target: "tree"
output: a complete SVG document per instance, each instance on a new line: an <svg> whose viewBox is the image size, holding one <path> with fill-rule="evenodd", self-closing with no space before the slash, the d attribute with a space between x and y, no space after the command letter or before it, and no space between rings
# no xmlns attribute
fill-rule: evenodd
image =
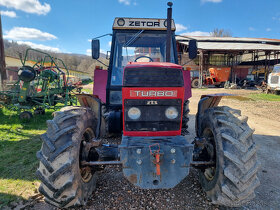
<svg viewBox="0 0 280 210"><path fill-rule="evenodd" d="M228 30L215 28L211 34L213 37L232 37L232 33Z"/></svg>

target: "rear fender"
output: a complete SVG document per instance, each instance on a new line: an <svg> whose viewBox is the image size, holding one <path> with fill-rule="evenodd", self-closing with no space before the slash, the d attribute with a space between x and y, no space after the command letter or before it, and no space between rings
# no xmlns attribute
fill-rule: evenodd
<svg viewBox="0 0 280 210"><path fill-rule="evenodd" d="M98 96L102 102L102 103L106 103L106 88L107 82L108 72L107 70L95 69L94 74L94 83L93 94Z"/></svg>
<svg viewBox="0 0 280 210"><path fill-rule="evenodd" d="M76 94L76 96L79 102L82 107L86 107L91 108L91 109L94 113L97 119L97 125L95 134L97 139L98 138L104 136L106 132L105 129L105 120L103 116L102 115L102 105L101 100L93 95L87 94Z"/></svg>
<svg viewBox="0 0 280 210"><path fill-rule="evenodd" d="M201 129L201 120L206 109L214 107L218 106L218 105L221 100L223 96L233 96L232 94L222 93L218 93L220 94L216 94L202 95L200 100L198 104L198 110L196 116L196 125L195 123L196 129L196 133L197 137L202 137L200 136L202 132Z"/></svg>

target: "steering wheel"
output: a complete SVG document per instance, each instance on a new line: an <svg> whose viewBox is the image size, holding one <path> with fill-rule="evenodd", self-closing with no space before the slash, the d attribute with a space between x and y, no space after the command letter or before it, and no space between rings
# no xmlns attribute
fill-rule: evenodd
<svg viewBox="0 0 280 210"><path fill-rule="evenodd" d="M149 60L149 62L153 62L153 59L151 57L147 56L140 56L136 58L134 62L137 62L138 59L143 58L148 58Z"/></svg>

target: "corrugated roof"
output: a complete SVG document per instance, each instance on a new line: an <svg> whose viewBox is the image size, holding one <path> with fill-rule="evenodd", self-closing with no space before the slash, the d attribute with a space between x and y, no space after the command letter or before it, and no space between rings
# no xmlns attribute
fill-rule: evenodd
<svg viewBox="0 0 280 210"><path fill-rule="evenodd" d="M198 41L228 41L249 42L272 42L279 43L280 45L280 39L276 39L260 38L255 38L237 37L221 37L203 36L185 36L177 35L176 38L176 40L186 40L195 39Z"/></svg>
<svg viewBox="0 0 280 210"><path fill-rule="evenodd" d="M263 50L280 51L280 40L276 39L256 38L248 38L226 37L213 37L191 36L176 36L176 40L180 43L186 45L188 45L188 41L192 39L193 39L197 40L197 43L198 49L205 50L217 51L222 50L238 50L242 51L249 50Z"/></svg>

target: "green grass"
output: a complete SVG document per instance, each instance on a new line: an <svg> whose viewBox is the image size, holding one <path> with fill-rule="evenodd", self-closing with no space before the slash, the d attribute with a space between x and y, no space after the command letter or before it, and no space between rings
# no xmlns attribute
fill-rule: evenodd
<svg viewBox="0 0 280 210"><path fill-rule="evenodd" d="M52 110L46 110L46 115L35 115L30 122L22 122L19 118L17 113L1 107L0 112L0 184L0 208L17 199L28 199L28 197L36 192L39 183L35 175L36 168L38 167L38 162L36 156L36 152L41 148L41 141L38 136L46 131L46 120L51 119Z"/></svg>
<svg viewBox="0 0 280 210"><path fill-rule="evenodd" d="M257 94L250 94L248 97L253 100L258 100L273 101L280 101L280 95L271 94L259 93Z"/></svg>
<svg viewBox="0 0 280 210"><path fill-rule="evenodd" d="M253 93L251 94L250 94L246 96L235 95L231 96L225 96L222 98L227 99L232 99L242 101L260 101L258 100L267 101L280 101L280 95L269 94L261 93Z"/></svg>

